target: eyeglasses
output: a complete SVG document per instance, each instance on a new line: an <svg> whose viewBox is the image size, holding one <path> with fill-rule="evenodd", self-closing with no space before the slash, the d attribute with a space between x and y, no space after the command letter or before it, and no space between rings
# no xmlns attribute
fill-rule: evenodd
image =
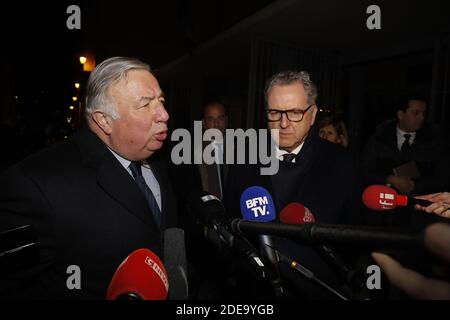
<svg viewBox="0 0 450 320"><path fill-rule="evenodd" d="M267 109L267 117L269 122L273 122L280 121L282 118L282 114L286 114L287 119L292 122L299 122L303 120L304 115L311 107L315 105L316 104L312 104L307 107L307 108L303 110L299 109L281 110L273 109Z"/></svg>

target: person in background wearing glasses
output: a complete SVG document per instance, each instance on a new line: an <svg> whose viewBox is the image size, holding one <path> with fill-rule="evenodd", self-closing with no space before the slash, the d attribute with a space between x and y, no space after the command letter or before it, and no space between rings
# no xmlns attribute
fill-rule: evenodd
<svg viewBox="0 0 450 320"><path fill-rule="evenodd" d="M239 213L239 197L246 188L257 185L265 187L274 199L277 215L291 202L301 203L313 213L317 222L335 224L359 224L360 192L356 167L346 149L320 138L315 123L317 111L317 88L306 71L285 71L276 74L269 79L265 88L265 107L268 129L279 129L279 137L276 141L276 155L280 162L279 171L274 176L261 176L257 166L234 166L230 172L228 181L230 194L226 196L226 206L230 216ZM335 268L327 264L314 248L300 245L285 239L274 239L276 249L298 261L311 270L323 281L337 288L342 283ZM296 296L315 299L332 298L327 292L319 290L306 280L287 269L282 270L282 279L288 279L295 289L291 290Z"/></svg>

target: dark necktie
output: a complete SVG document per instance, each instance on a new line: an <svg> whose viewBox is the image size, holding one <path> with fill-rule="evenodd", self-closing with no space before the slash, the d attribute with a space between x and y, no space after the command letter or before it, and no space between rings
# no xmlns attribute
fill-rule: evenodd
<svg viewBox="0 0 450 320"><path fill-rule="evenodd" d="M283 159L283 161L288 162L293 162L291 161L295 158L296 154L291 153L287 153L287 154L282 155Z"/></svg>
<svg viewBox="0 0 450 320"><path fill-rule="evenodd" d="M161 212L158 205L156 200L150 188L146 183L144 178L142 174L141 163L135 161L130 163L130 168L133 176L138 186L143 193L149 205L151 211L154 216L155 222L160 229L161 223Z"/></svg>
<svg viewBox="0 0 450 320"><path fill-rule="evenodd" d="M409 151L411 147L410 148L410 143L409 143L411 136L410 134L404 134L404 136L405 140L401 146L400 152L401 151L403 153L407 153L407 151Z"/></svg>

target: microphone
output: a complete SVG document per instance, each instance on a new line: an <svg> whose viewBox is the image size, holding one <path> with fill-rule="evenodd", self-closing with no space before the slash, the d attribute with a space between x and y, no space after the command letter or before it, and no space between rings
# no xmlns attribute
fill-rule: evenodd
<svg viewBox="0 0 450 320"><path fill-rule="evenodd" d="M417 204L424 206L427 206L431 204L431 202L426 200L417 199L403 195L398 194L396 190L382 185L372 185L365 189L362 195L362 200L365 206L370 209L377 211L385 211L392 210L396 208L396 206L413 206Z"/></svg>
<svg viewBox="0 0 450 320"><path fill-rule="evenodd" d="M164 239L164 264L166 267L167 272L169 276L169 300L184 300L188 299L189 291L187 271L186 253L185 246L185 239L184 230L177 228L170 228L165 230Z"/></svg>
<svg viewBox="0 0 450 320"><path fill-rule="evenodd" d="M244 219L251 221L266 222L275 220L276 214L274 202L269 192L265 188L258 186L253 186L246 189L241 196L240 203L241 213ZM273 249L273 240L271 236L264 234L259 235L260 245L260 250L263 256L273 265L274 271L273 278L271 282L275 292L276 296L282 296L284 290L281 284L280 273L279 274L278 264L280 261L277 251Z"/></svg>
<svg viewBox="0 0 450 320"><path fill-rule="evenodd" d="M346 245L364 247L368 247L378 249L383 248L416 249L423 246L423 235L420 233L414 233L403 231L394 232L390 229L377 227L372 227L310 223L302 225L294 225L266 222L265 223L246 221L241 219L234 219L231 223L231 228L233 232L264 234L268 234L295 239L306 245L328 244L335 245Z"/></svg>
<svg viewBox="0 0 450 320"><path fill-rule="evenodd" d="M203 222L206 226L205 231L205 237L217 246L221 246L222 244L231 249L237 254L248 262L257 275L263 278L267 278L267 270L256 248L245 238L231 233L222 221L225 215L225 209L220 199L213 195L205 192L194 192L191 196L190 203L195 211L200 211L203 215Z"/></svg>
<svg viewBox="0 0 450 320"><path fill-rule="evenodd" d="M315 276L313 272L296 261L289 257L281 253L277 250L273 248L271 249L274 249L281 260L282 261L286 262L291 268L297 271L302 275L308 279L313 281L319 285L323 288L332 293L338 297L343 300L348 300L347 298L338 292Z"/></svg>
<svg viewBox="0 0 450 320"><path fill-rule="evenodd" d="M265 188L258 186L254 186L246 189L241 196L240 202L240 206L242 215L245 220L253 221L266 222L275 220L276 216L274 203L272 198L269 192Z"/></svg>
<svg viewBox="0 0 450 320"><path fill-rule="evenodd" d="M131 253L120 265L114 274L107 291L106 300L166 300L169 288L169 284L166 270L158 256L148 249L138 249Z"/></svg>
<svg viewBox="0 0 450 320"><path fill-rule="evenodd" d="M340 277L345 281L351 284L356 287L360 288L362 284L359 280L357 284L355 282L355 277L356 273L349 267L331 247L324 245L320 245L315 247L317 248L328 263L338 269ZM307 208L301 204L297 203L290 203L280 212L279 217L282 223L298 225L302 225L306 223L315 223L315 218L311 211Z"/></svg>

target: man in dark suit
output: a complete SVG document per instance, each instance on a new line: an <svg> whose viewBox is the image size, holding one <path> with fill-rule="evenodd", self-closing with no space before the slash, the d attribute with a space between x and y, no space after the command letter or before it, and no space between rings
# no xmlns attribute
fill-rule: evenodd
<svg viewBox="0 0 450 320"><path fill-rule="evenodd" d="M233 166L230 170L226 198L226 207L230 216L240 216L239 201L242 192L248 187L258 185L268 189L274 200L277 214L290 203L297 202L307 207L314 215L318 223L359 223L359 201L360 195L356 170L350 156L344 148L319 138L317 130L314 126L317 110L316 100L317 91L307 72L285 71L274 75L267 83L265 91L268 125L269 129L279 129L276 151L276 156L280 160L278 173L270 176L260 175L260 165ZM275 247L285 254L299 261L322 279L334 285L339 282L333 269L319 256L314 248L298 245L286 239L275 239ZM327 295L297 275L288 270L282 270L285 283L303 282L297 286L301 288L302 296L313 298L327 297Z"/></svg>
<svg viewBox="0 0 450 320"><path fill-rule="evenodd" d="M140 248L148 248L162 258L163 229L176 224L176 211L170 186L162 163L155 158L154 153L160 149L167 136L167 123L169 116L164 107L163 93L149 66L137 59L117 57L105 60L91 73L86 90L86 114L87 128L82 129L69 141L34 155L15 165L2 176L0 182L0 227L2 231L25 225L31 225L36 232L38 247L37 259L1 275L0 293L6 298L104 299L111 279L118 266L133 251ZM79 285L75 288L67 284L74 266L81 271Z"/></svg>
<svg viewBox="0 0 450 320"><path fill-rule="evenodd" d="M195 150L195 155L201 157L205 148L211 143L214 149L215 163L207 164L203 161L198 165L198 171L201 183L202 190L212 193L222 200L223 196L228 168L224 162L225 133L227 126L227 116L225 106L221 103L217 102L213 102L205 105L203 109L203 126L205 130L214 129L219 130L222 136L222 139L217 139L210 142L204 142L202 150Z"/></svg>
<svg viewBox="0 0 450 320"><path fill-rule="evenodd" d="M363 171L366 184L390 184L403 194L425 194L439 191L448 187L448 153L439 133L432 125L425 122L427 107L426 102L422 99L411 96L402 101L397 112L397 120L390 120L378 126L375 133L371 136L364 149L362 163ZM402 170L402 165L407 170Z"/></svg>
<svg viewBox="0 0 450 320"><path fill-rule="evenodd" d="M192 294L191 298L208 299L217 299L222 297L219 292L221 290L223 278L219 267L211 268L211 264L218 266L224 263L220 261L223 257L223 253L215 254L217 250L205 239L204 218L201 213L191 208L193 197L197 196L202 192L210 193L221 199L223 198L225 183L228 172L228 167L225 162L225 133L228 121L227 113L224 104L218 101L212 101L205 104L202 109L203 116L202 121L203 130L215 130L215 139L211 141L204 141L196 147L195 143L192 149L194 157L194 164L173 165L170 171L172 180L179 203L179 208L183 208L184 215L180 216L180 223L185 231L188 259L191 264L191 274L190 285ZM203 155L207 147L211 151L207 154L212 156L214 160L211 164L206 162ZM211 254L205 255L205 251Z"/></svg>

